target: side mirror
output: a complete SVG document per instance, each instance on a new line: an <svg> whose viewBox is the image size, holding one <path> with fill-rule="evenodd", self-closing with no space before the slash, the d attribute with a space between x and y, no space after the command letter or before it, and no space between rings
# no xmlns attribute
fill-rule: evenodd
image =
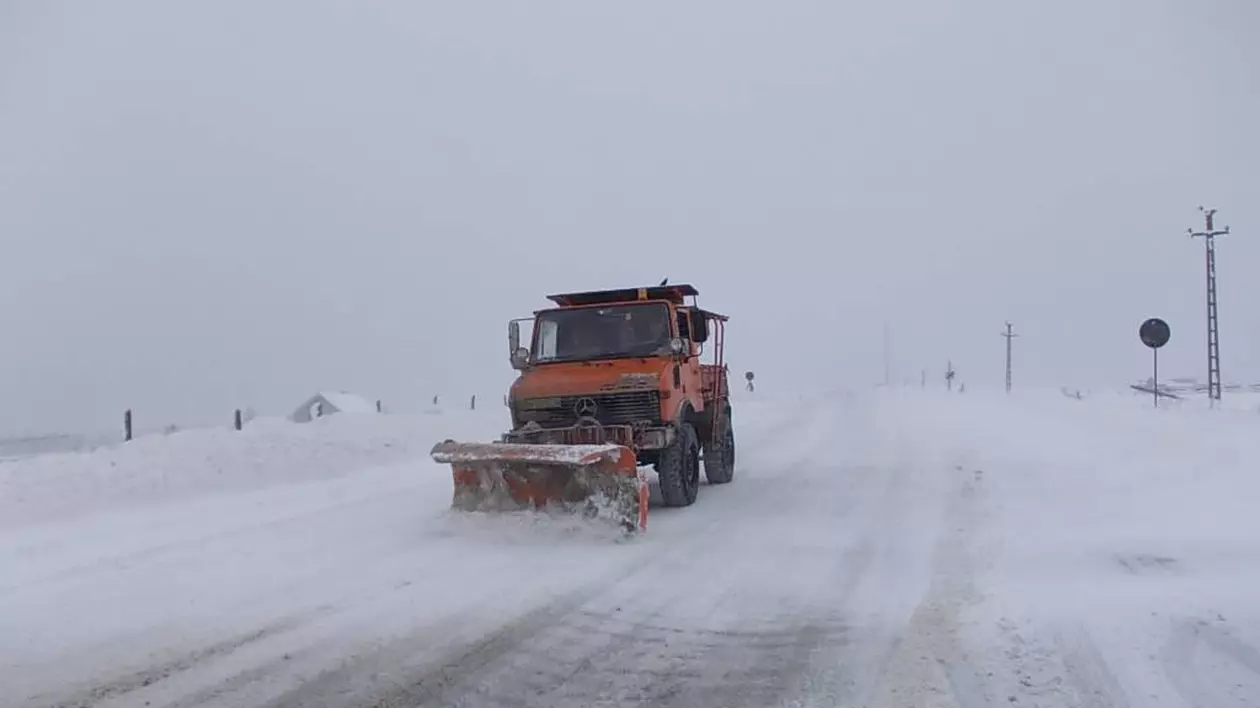
<svg viewBox="0 0 1260 708"><path fill-rule="evenodd" d="M518 320L511 320L508 327L510 359L511 366L517 370L522 370L528 367L529 361L529 350L520 344L520 329Z"/></svg>
<svg viewBox="0 0 1260 708"><path fill-rule="evenodd" d="M703 311L696 310L692 312L691 332L693 340L699 343L703 343L707 341L709 335L708 320Z"/></svg>
<svg viewBox="0 0 1260 708"><path fill-rule="evenodd" d="M523 370L528 367L529 361L529 350L523 347L519 347L513 352L510 358L512 367L517 370Z"/></svg>

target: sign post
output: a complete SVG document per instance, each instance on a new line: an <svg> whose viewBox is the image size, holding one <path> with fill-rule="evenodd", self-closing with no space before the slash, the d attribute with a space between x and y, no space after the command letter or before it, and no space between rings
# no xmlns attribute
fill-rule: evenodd
<svg viewBox="0 0 1260 708"><path fill-rule="evenodd" d="M1143 344L1152 350L1153 360L1152 390L1154 397L1154 406L1158 407L1159 396L1158 385L1158 350L1168 342L1170 337L1170 327L1164 320L1157 318L1149 318L1142 323L1139 330L1139 337Z"/></svg>

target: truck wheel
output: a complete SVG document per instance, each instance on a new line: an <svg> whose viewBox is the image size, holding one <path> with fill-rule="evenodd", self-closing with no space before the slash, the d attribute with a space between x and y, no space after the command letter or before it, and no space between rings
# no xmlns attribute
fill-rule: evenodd
<svg viewBox="0 0 1260 708"><path fill-rule="evenodd" d="M735 443L733 429L728 426L720 441L715 441L706 446L705 453L705 475L709 484L725 484L733 481L735 460Z"/></svg>
<svg viewBox="0 0 1260 708"><path fill-rule="evenodd" d="M699 448L698 437L692 425L688 423L682 423L679 428L679 433L673 445L663 451L656 466L661 491L665 506L670 507L689 506L695 502L699 485Z"/></svg>

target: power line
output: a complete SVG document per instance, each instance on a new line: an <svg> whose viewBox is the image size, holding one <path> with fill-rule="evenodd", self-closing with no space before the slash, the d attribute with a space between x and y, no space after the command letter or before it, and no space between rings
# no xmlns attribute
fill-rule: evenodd
<svg viewBox="0 0 1260 708"><path fill-rule="evenodd" d="M1221 382L1216 277L1215 237L1229 234L1229 227L1219 230L1214 229L1214 216L1216 209L1205 209L1200 205L1199 210L1205 214L1205 230L1198 232L1188 229L1191 238L1203 237L1205 245L1208 371L1208 389L1209 399L1213 407L1221 397Z"/></svg>

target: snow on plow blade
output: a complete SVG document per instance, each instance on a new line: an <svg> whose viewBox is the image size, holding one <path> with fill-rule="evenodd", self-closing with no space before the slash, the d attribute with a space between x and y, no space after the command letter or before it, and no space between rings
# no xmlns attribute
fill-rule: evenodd
<svg viewBox="0 0 1260 708"><path fill-rule="evenodd" d="M430 454L436 462L452 464L454 487L452 508L468 511L504 511L528 508L561 510L611 522L632 533L646 530L649 491L646 480L638 470L636 456L628 447L610 444L589 445L482 443L462 443L448 440L434 446Z"/></svg>

